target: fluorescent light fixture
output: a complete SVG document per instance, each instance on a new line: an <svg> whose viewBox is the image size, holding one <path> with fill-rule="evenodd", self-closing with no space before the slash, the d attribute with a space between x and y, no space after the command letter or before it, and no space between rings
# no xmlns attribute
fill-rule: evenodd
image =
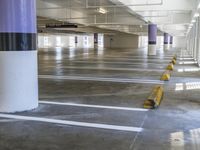
<svg viewBox="0 0 200 150"><path fill-rule="evenodd" d="M200 9L200 4L199 2L198 9Z"/></svg>
<svg viewBox="0 0 200 150"><path fill-rule="evenodd" d="M194 15L194 19L195 18L199 17L200 14L199 13L195 13Z"/></svg>
<svg viewBox="0 0 200 150"><path fill-rule="evenodd" d="M104 14L106 14L108 11L103 8L99 7L101 8L98 8L98 12Z"/></svg>

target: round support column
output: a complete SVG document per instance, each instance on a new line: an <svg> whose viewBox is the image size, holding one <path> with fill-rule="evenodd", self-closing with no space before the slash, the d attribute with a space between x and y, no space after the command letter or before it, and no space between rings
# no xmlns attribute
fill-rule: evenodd
<svg viewBox="0 0 200 150"><path fill-rule="evenodd" d="M170 48L174 47L173 46L173 36L170 36Z"/></svg>
<svg viewBox="0 0 200 150"><path fill-rule="evenodd" d="M98 33L94 33L94 48L98 48Z"/></svg>
<svg viewBox="0 0 200 150"><path fill-rule="evenodd" d="M157 33L157 25L155 24L149 24L148 27L148 55L151 56L155 56L156 54L156 47Z"/></svg>
<svg viewBox="0 0 200 150"><path fill-rule="evenodd" d="M36 41L37 37L36 22L36 0L0 0L0 9L1 13L0 18L0 73L1 71L0 80L0 112L14 112L30 110L36 108L38 105L38 87L37 58Z"/></svg>
<svg viewBox="0 0 200 150"><path fill-rule="evenodd" d="M78 44L78 38L79 37L75 36L75 44L76 48Z"/></svg>
<svg viewBox="0 0 200 150"><path fill-rule="evenodd" d="M164 50L166 50L164 51L169 50L169 34L168 33L164 33Z"/></svg>

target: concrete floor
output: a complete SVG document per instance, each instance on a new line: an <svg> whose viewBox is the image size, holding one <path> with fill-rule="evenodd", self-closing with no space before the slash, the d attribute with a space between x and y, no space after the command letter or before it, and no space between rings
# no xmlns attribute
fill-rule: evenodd
<svg viewBox="0 0 200 150"><path fill-rule="evenodd" d="M39 82L40 104L38 109L32 111L19 113L9 114L11 117L4 117L0 113L0 149L3 150L99 150L200 150L200 91L200 73L199 69L192 59L183 60L179 60L169 82L160 82L160 77L168 63L173 56L177 52L174 50L166 52L158 52L158 56L148 57L145 49L117 49L113 50L109 49L58 49L43 49L39 50ZM143 102L148 96L153 86L159 84L164 85L165 93L163 101L159 109L153 110L148 110L142 109ZM82 123L89 123L86 127ZM23 118L24 116L29 118Z"/></svg>

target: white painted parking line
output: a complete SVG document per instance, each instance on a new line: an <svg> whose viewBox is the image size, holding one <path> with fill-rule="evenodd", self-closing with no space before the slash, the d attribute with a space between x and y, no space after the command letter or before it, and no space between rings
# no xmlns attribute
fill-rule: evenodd
<svg viewBox="0 0 200 150"><path fill-rule="evenodd" d="M123 110L134 111L138 111L147 112L148 110L149 109L138 108L122 107L109 106L97 105L80 104L74 103L64 103L60 102L46 101L39 101L40 104L47 104L58 105L73 106L82 107L97 108L108 109Z"/></svg>
<svg viewBox="0 0 200 150"><path fill-rule="evenodd" d="M103 124L91 123L81 122L73 121L63 120L53 119L37 117L25 116L9 114L4 114L0 113L0 117L5 118L16 119L30 121L42 122L46 123L59 124L75 126L83 127L96 128L100 129L117 130L121 131L138 132L142 132L143 129L142 128L126 126L121 126L113 125Z"/></svg>
<svg viewBox="0 0 200 150"><path fill-rule="evenodd" d="M162 68L158 69L151 69L141 68L143 69L139 68L121 68L105 67L84 67L68 66L42 66L42 68L52 68L67 69L71 69L86 70L103 70L118 71L138 71L142 72L140 71L145 72L143 71L148 72L146 71L155 72L162 72L166 70Z"/></svg>
<svg viewBox="0 0 200 150"><path fill-rule="evenodd" d="M125 83L141 83L145 84L143 83L150 84L160 84L160 85L164 84L164 82L159 80L153 80L134 78L136 79L131 78L133 79L121 78L109 78L95 77L91 77L75 76L63 76L47 75L39 75L38 77L41 79L46 79L63 80L71 80L88 81L93 81L108 82Z"/></svg>
<svg viewBox="0 0 200 150"><path fill-rule="evenodd" d="M95 62L93 63L101 61L105 63L111 63L115 62L114 63L116 62L121 63L121 62L123 63L124 61L135 64L136 63L136 64L139 63L139 64L143 63L156 64L161 63L161 64L171 61L168 59L169 60L164 59L166 60L162 59L163 60L159 59L158 60L156 59L147 59L149 58L145 59L146 58L141 59L137 59L131 58L132 59L119 57L113 58L109 58L103 57L105 58L89 59L90 62L91 61ZM76 62L81 61L81 60L76 60L73 62ZM83 61L88 61L89 60L82 60ZM139 62L135 62L135 61L139 61Z"/></svg>

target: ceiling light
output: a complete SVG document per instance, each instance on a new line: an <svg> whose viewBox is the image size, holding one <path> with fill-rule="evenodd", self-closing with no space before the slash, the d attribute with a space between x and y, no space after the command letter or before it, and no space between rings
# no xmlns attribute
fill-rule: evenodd
<svg viewBox="0 0 200 150"><path fill-rule="evenodd" d="M108 11L103 8L100 7L98 10L99 13L106 14Z"/></svg>
<svg viewBox="0 0 200 150"><path fill-rule="evenodd" d="M200 14L199 13L195 13L194 16L194 18L199 17Z"/></svg>
<svg viewBox="0 0 200 150"><path fill-rule="evenodd" d="M200 4L199 2L198 9L200 8Z"/></svg>

